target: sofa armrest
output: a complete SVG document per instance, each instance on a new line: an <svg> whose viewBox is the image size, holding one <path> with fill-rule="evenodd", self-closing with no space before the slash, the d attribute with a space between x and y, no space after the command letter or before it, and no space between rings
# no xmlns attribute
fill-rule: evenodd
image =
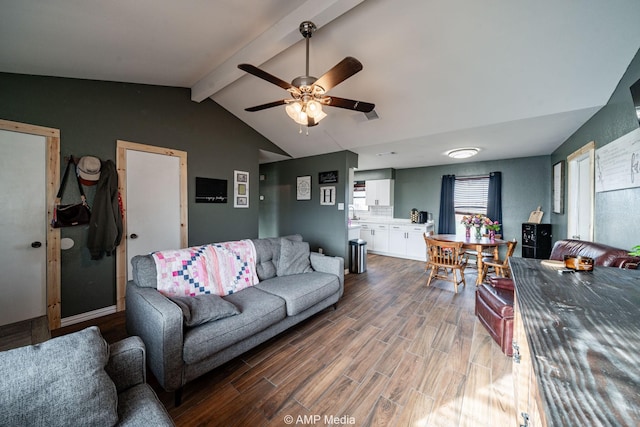
<svg viewBox="0 0 640 427"><path fill-rule="evenodd" d="M626 257L618 257L612 262L611 266L626 269L638 269L638 265L640 262L640 257L628 256Z"/></svg>
<svg viewBox="0 0 640 427"><path fill-rule="evenodd" d="M495 288L506 290L510 290L513 291L514 289L514 284L512 279L510 278L498 277L491 277L489 280L490 285Z"/></svg>
<svg viewBox="0 0 640 427"><path fill-rule="evenodd" d="M107 373L115 384L118 393L128 389L136 385L146 383L145 347L142 340L138 337L133 336L109 345L110 356L105 369Z"/></svg>
<svg viewBox="0 0 640 427"><path fill-rule="evenodd" d="M310 256L311 267L316 271L333 274L338 276L340 284L340 296L342 296L344 285L344 260L342 257L328 256L311 251Z"/></svg>
<svg viewBox="0 0 640 427"><path fill-rule="evenodd" d="M126 326L129 334L139 336L145 344L148 366L162 387L167 391L174 391L182 386L183 352L183 314L181 309L154 288L139 287L131 280L127 285L126 302Z"/></svg>

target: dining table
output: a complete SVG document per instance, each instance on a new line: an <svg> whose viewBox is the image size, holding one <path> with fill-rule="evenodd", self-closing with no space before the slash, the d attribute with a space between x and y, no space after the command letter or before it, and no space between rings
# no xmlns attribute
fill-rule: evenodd
<svg viewBox="0 0 640 427"><path fill-rule="evenodd" d="M494 259L498 260L499 254L499 246L508 244L506 240L496 238L492 239L488 236L484 236L479 239L473 236L467 237L466 235L452 234L435 234L428 237L436 240L452 242L463 242L462 247L466 249L471 249L476 251L477 257L477 268L478 272L476 282L476 286L478 286L484 281L484 273L482 252L488 248L493 248Z"/></svg>

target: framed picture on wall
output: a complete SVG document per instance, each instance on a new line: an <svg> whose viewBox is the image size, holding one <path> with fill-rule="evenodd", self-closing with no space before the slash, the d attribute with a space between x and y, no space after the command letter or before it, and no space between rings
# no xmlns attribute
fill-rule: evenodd
<svg viewBox="0 0 640 427"><path fill-rule="evenodd" d="M303 176L297 177L296 188L296 196L297 200L311 200L311 175L307 176Z"/></svg>
<svg viewBox="0 0 640 427"><path fill-rule="evenodd" d="M562 214L564 206L564 193L563 195L564 187L564 161L560 161L553 165L553 213Z"/></svg>
<svg viewBox="0 0 640 427"><path fill-rule="evenodd" d="M324 184L337 183L338 181L338 171L329 171L327 172L320 172L319 175L319 182L320 184Z"/></svg>
<svg viewBox="0 0 640 427"><path fill-rule="evenodd" d="M336 199L336 186L327 186L325 187L320 187L320 205L335 205Z"/></svg>
<svg viewBox="0 0 640 427"><path fill-rule="evenodd" d="M236 170L234 173L234 208L249 208L249 173L244 171L240 171Z"/></svg>

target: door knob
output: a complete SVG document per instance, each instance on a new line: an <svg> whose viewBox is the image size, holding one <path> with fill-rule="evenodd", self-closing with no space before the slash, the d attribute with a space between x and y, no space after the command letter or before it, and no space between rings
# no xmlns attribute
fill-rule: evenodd
<svg viewBox="0 0 640 427"><path fill-rule="evenodd" d="M138 237L138 235L134 233L133 232L130 236L131 239L137 239Z"/></svg>
<svg viewBox="0 0 640 427"><path fill-rule="evenodd" d="M31 243L31 247L34 248L40 248L42 245L42 243L38 241L35 241Z"/></svg>

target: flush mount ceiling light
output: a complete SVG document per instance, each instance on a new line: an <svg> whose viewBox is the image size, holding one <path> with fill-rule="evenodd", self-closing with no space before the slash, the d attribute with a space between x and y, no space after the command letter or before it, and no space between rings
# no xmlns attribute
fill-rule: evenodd
<svg viewBox="0 0 640 427"><path fill-rule="evenodd" d="M248 111L253 112L282 105L286 105L285 109L288 116L300 125L309 127L317 125L327 114L322 111L322 106L329 106L369 113L375 108L374 104L365 102L325 95L329 90L360 71L364 67L356 58L350 57L345 58L319 78L314 77L309 75L309 40L316 29L316 25L309 21L305 21L300 24L299 31L306 40L306 74L294 79L291 84L260 69L250 64L243 64L237 65L240 69L286 90L290 93L291 98L272 102L244 109Z"/></svg>
<svg viewBox="0 0 640 427"><path fill-rule="evenodd" d="M461 148L448 151L445 154L450 157L456 159L461 159L468 158L474 156L479 153L479 149L477 148L470 147L468 148Z"/></svg>

